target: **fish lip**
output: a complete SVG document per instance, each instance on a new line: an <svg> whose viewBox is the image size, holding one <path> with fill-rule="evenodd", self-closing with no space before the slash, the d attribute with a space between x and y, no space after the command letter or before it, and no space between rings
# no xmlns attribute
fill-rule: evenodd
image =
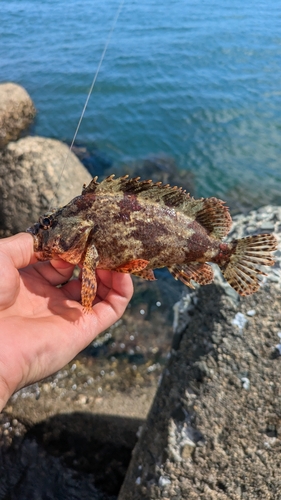
<svg viewBox="0 0 281 500"><path fill-rule="evenodd" d="M27 232L33 235L33 236L37 236L39 232L40 226L40 224L39 223L35 223L34 225L26 229L26 233Z"/></svg>
<svg viewBox="0 0 281 500"><path fill-rule="evenodd" d="M42 236L40 233L40 223L35 223L34 225L26 229L26 232L32 235L34 240L34 245L33 243L34 249L35 253L36 252L42 249Z"/></svg>

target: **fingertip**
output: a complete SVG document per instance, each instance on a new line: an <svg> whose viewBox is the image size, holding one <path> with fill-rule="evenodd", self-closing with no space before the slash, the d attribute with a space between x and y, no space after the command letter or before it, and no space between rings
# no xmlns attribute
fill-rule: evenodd
<svg viewBox="0 0 281 500"><path fill-rule="evenodd" d="M114 272L112 274L113 288L118 290L118 293L128 300L130 300L132 297L134 291L133 282L130 274Z"/></svg>
<svg viewBox="0 0 281 500"><path fill-rule="evenodd" d="M99 281L109 288L107 289L112 289L116 291L120 295L126 298L131 298L133 294L133 284L132 280L131 275L127 273L123 273L110 270L97 269L97 273L98 283Z"/></svg>
<svg viewBox="0 0 281 500"><path fill-rule="evenodd" d="M33 242L33 238L31 234L22 232L10 237L0 240L0 250L12 259L14 266L18 269L25 267L32 263L37 262L37 260L34 251Z"/></svg>

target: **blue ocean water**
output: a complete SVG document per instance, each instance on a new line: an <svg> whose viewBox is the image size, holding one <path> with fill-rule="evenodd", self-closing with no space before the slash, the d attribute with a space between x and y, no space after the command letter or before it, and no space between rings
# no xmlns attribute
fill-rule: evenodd
<svg viewBox="0 0 281 500"><path fill-rule="evenodd" d="M162 152L175 159L178 166L194 173L196 196L218 196L230 201L234 198L241 198L256 206L266 203L281 203L281 140L281 4L272 0L161 0L125 1L77 139L82 144L95 144L113 163L112 172L117 165ZM14 81L23 85L31 95L38 111L34 133L71 141L102 51L119 4L119 0L97 1L93 0L0 0L0 81Z"/></svg>

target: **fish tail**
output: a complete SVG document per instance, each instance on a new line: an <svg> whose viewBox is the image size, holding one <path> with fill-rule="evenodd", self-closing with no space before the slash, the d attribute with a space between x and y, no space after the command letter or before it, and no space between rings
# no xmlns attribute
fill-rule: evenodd
<svg viewBox="0 0 281 500"><path fill-rule="evenodd" d="M261 235L251 236L236 240L227 245L228 251L225 255L225 259L221 258L216 261L220 268L225 278L228 282L240 295L245 296L252 294L258 290L260 285L260 281L257 275L262 275L266 276L266 273L261 270L259 266L272 266L275 262L271 252L277 249L277 239L271 234L259 234Z"/></svg>

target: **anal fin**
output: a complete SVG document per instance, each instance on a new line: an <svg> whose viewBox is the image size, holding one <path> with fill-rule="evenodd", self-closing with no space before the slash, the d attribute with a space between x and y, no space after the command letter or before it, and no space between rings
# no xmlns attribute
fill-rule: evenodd
<svg viewBox="0 0 281 500"><path fill-rule="evenodd" d="M189 263L180 265L176 264L168 268L171 273L174 277L174 278L179 280L183 282L183 283L191 288L195 288L194 287L191 282L191 279L201 285L209 284L213 281L214 275L213 271L210 265L205 263L195 262L191 262Z"/></svg>

